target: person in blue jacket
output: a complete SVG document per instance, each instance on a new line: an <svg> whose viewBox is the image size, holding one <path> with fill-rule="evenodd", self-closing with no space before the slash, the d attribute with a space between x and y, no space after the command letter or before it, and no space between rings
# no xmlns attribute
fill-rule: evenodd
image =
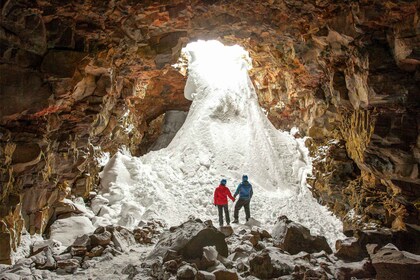
<svg viewBox="0 0 420 280"><path fill-rule="evenodd" d="M251 184L249 183L247 174L242 176L242 181L238 186L236 191L234 194L234 199L239 193L239 198L235 205L234 212L234 219L233 223L238 223L239 211L242 207L244 207L246 216L246 221L248 221L250 217L250 202L253 195L253 189Z"/></svg>

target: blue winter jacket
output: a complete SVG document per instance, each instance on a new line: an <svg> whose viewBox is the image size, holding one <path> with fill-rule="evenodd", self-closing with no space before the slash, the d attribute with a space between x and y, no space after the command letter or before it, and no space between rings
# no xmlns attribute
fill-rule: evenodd
<svg viewBox="0 0 420 280"><path fill-rule="evenodd" d="M234 195L236 197L239 193L239 198L242 199L251 199L253 194L253 192L252 185L247 181L242 181L238 186L236 191Z"/></svg>

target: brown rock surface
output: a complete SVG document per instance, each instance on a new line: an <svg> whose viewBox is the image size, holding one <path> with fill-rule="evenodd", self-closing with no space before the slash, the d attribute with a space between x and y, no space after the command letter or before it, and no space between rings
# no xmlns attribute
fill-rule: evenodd
<svg viewBox="0 0 420 280"><path fill-rule="evenodd" d="M264 279L268 279L272 277L273 271L274 269L272 264L271 261L270 255L266 252L264 252L250 257L249 264L250 262L250 274L259 278Z"/></svg>
<svg viewBox="0 0 420 280"><path fill-rule="evenodd" d="M312 253L319 252L323 250L327 253L333 253L327 242L325 236L315 236L311 235L309 229L301 225L290 220L285 216L280 216L274 225L272 232L272 236L275 241L275 244L280 248L292 254L296 254L300 252Z"/></svg>
<svg viewBox="0 0 420 280"><path fill-rule="evenodd" d="M182 46L191 40L216 38L227 44L238 43L250 51L254 67L250 74L257 89L260 103L276 127L286 129L297 126L301 134L313 137L308 142L314 161L314 175L310 182L316 197L345 220L347 228L362 227L368 222L398 229L406 229L406 223L419 225L419 163L420 157L419 116L419 80L418 5L417 1L376 0L347 2L308 0L252 1L248 0L218 1L111 1L69 2L20 0L6 1L0 5L0 167L1 243L10 244L2 253L12 251L18 243L24 220L26 228L32 233L43 233L50 219L54 219L52 207L63 190L69 188L74 195L87 197L90 190L97 186L99 169L95 159L103 152L115 152L120 145L126 145L135 155L153 143L142 142L142 137L154 120L169 110L188 110L190 102L183 98L184 76L169 66L178 60ZM6 256L0 256L0 262L11 262ZM353 216L346 215L352 209Z"/></svg>
<svg viewBox="0 0 420 280"><path fill-rule="evenodd" d="M175 251L185 259L189 260L194 259L200 259L203 255L203 248L209 246L214 246L218 253L224 257L228 257L228 248L226 243L224 234L218 231L216 228L209 224L194 220L190 220L177 227L172 228L169 232L162 234L154 249L150 253L148 257L150 259L162 258L170 252Z"/></svg>
<svg viewBox="0 0 420 280"><path fill-rule="evenodd" d="M371 254L372 263L376 271L376 279L382 280L389 279L402 279L400 280L409 279L416 279L420 278L420 256L416 255L403 251L398 250L394 245L388 244L376 252Z"/></svg>
<svg viewBox="0 0 420 280"><path fill-rule="evenodd" d="M236 272L224 269L225 270L217 270L212 273L216 276L216 280L238 280L239 278L237 273Z"/></svg>

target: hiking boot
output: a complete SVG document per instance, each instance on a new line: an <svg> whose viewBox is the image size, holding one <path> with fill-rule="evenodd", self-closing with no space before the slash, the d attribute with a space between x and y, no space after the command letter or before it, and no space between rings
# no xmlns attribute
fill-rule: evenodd
<svg viewBox="0 0 420 280"><path fill-rule="evenodd" d="M232 223L236 224L239 223L239 222L236 218Z"/></svg>

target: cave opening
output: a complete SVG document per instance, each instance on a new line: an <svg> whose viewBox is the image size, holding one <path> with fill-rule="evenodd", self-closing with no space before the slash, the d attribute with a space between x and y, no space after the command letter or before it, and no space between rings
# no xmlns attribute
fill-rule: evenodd
<svg viewBox="0 0 420 280"><path fill-rule="evenodd" d="M102 222L132 227L142 220L153 218L159 219L172 226L180 223L190 216L213 220L217 224L216 208L211 207L215 188L220 180L225 179L233 194L243 175L247 173L255 191L251 205L252 221L257 225L272 227L279 215L286 215L308 227L312 234L323 234L331 245L342 236L342 226L339 220L318 203L312 196L306 182L306 175L311 172L312 165L303 138L296 139L291 133L277 130L269 120L260 106L255 88L249 76L251 60L247 51L238 45L226 46L215 40L206 41L200 40L189 44L183 50L183 56L187 59L188 75L184 92L186 98L192 101L188 115L173 111L166 111L163 129L167 134L160 134L151 150L138 158L124 152L119 152L107 164L101 174L101 188L98 195L108 202L101 210Z"/></svg>

